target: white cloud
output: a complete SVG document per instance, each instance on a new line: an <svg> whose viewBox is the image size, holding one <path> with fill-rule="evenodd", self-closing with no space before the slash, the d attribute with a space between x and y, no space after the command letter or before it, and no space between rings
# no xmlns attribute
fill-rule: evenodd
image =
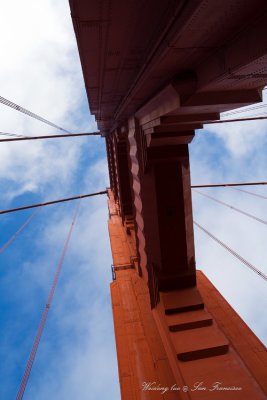
<svg viewBox="0 0 267 400"><path fill-rule="evenodd" d="M232 156L240 158L243 156L248 156L249 154L257 152L259 149L259 143L263 141L266 142L267 132L267 123L264 119L262 122L256 121L247 121L235 123L229 123L213 125L207 127L207 131L214 134L218 137L222 139L226 148L231 154ZM238 118L242 118L239 115Z"/></svg>
<svg viewBox="0 0 267 400"><path fill-rule="evenodd" d="M83 199L80 216L75 227L54 300L32 372L25 398L52 399L56 396L57 400L72 398L103 398L109 392L109 399L117 399L119 395L117 366L111 308L109 297L110 267L111 259L107 231L107 213L106 198ZM25 1L1 2L0 27L1 68L0 78L1 96L20 105L66 129L76 132L94 131L96 127L93 117L86 113L86 99L79 58L68 5L65 0ZM8 400L14 398L36 331L68 229L75 204L64 204L42 210L9 249L5 264L2 295L8 314L5 321L5 331L1 338L0 353L5 361L5 385L0 386L0 396ZM19 196L24 196L22 201L35 202L37 195L45 200L94 191L105 188L107 184L107 167L104 158L105 143L103 139L91 138L0 144L0 163L1 207L20 202ZM0 131L30 135L53 134L56 130L5 106L0 103Z"/></svg>
<svg viewBox="0 0 267 400"><path fill-rule="evenodd" d="M66 399L108 398L112 400L119 398L115 347L109 300L110 256L106 222L107 218L106 199L93 199L83 200L80 217L74 231L69 251L39 350L25 398L42 400L47 398ZM1 68L0 79L1 95L67 129L78 131L95 130L94 119L80 112L84 99L84 86L67 0L25 1L1 1L0 28ZM10 268L2 280L4 290L10 292L7 301L11 309L2 341L1 359L5 359L7 386L2 395L7 400L13 398L27 357L67 231L73 209L72 205L63 207L40 212L38 227L32 230L32 236L22 236L23 246L35 255L34 261L21 248L12 247ZM74 194L72 190L89 191L102 189L107 183L107 170L100 144L92 139L70 139L44 142L1 144L0 149L1 204L8 204L21 195L40 195L45 199ZM200 183L233 180L266 180L267 161L263 149L266 145L266 123L260 122L211 127L216 143L197 140L191 145L193 181ZM263 297L264 283L214 244L196 230L196 243L198 264L262 339L267 340L266 329L260 317L267 305ZM257 266L266 270L266 259L264 248L265 227L236 216L199 197L195 201L195 214L198 221ZM0 104L0 131L27 134L55 133L54 129ZM266 214L265 203L228 190L222 198L260 216Z"/></svg>
<svg viewBox="0 0 267 400"><path fill-rule="evenodd" d="M108 171L106 159L99 159L85 171L84 176L83 185L85 189L89 192L93 190L96 191L105 189L109 184Z"/></svg>
<svg viewBox="0 0 267 400"><path fill-rule="evenodd" d="M31 378L25 398L34 398L43 399L52 398L57 392L57 399L80 398L78 399L101 398L108 391L110 399L117 399L119 395L118 385L114 385L118 378L110 302L108 290L111 275L109 264L107 260L110 256L108 238L103 229L106 225L107 215L105 199L94 204L89 200L83 200L81 212L77 221L63 267L61 276L47 323L47 327L41 342ZM59 254L55 257L55 246L60 253L62 246L62 241L65 237L68 226L66 219L58 225L58 215L54 215L47 227L43 242L47 243L46 234L50 234L50 239L56 246L48 245L47 250L53 249L50 260L59 259ZM29 271L28 278L34 280L33 286L41 285L43 293L49 285L56 265L51 265L40 278L40 270L35 267L35 273ZM54 333L56 338L50 337ZM46 367L49 359L49 368ZM43 371L41 376L38 371ZM44 385L44 381L49 383Z"/></svg>
<svg viewBox="0 0 267 400"><path fill-rule="evenodd" d="M6 191L5 197L10 198L17 196L28 191L37 193L46 197L52 194L54 195L64 191L64 188L69 187L73 184L73 180L78 166L77 161L79 160L82 149L83 139L78 143L72 143L71 147L67 141L56 144L51 142L43 143L40 140L29 144L25 142L23 143L2 144L0 151L2 157L2 161L0 171L0 178L7 180L9 190ZM47 195L47 187L51 189ZM15 189L10 190L14 185Z"/></svg>
<svg viewBox="0 0 267 400"><path fill-rule="evenodd" d="M79 108L84 100L84 85L81 75L81 70L75 38L70 17L70 12L65 1L38 1L29 0L26 2L12 1L1 4L0 24L1 28L0 45L2 55L0 81L1 91L0 95L65 128L75 131L90 131L96 129L93 117L81 115ZM72 182L86 139L55 140L44 142L39 141L22 143L2 144L0 148L0 179L6 179L5 194L6 199L10 199L27 191L44 192L48 183L51 192L59 192L63 186ZM36 135L47 133L56 133L55 129L34 120L0 103L0 114L1 126L0 131Z"/></svg>

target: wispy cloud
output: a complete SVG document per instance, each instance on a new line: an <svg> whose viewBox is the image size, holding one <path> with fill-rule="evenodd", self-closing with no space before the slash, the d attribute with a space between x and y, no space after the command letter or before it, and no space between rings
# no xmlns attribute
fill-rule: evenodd
<svg viewBox="0 0 267 400"><path fill-rule="evenodd" d="M25 399L81 399L119 398L118 380L113 327L109 294L110 271L109 267L111 260L106 222L107 218L106 198L83 200L80 215L73 236L30 380ZM65 128L76 131L96 130L94 118L89 116L78 54L67 1L26 1L15 0L1 4L0 25L1 68L0 79L1 95ZM1 377L0 398L7 400L14 399L54 274L73 211L73 204L49 207L41 212L3 255L1 265L0 300L2 304L0 358L5 361L0 366ZM98 138L90 139L73 139L44 142L1 144L0 159L1 208L22 201L27 202L98 190L108 185L104 141ZM266 180L266 123L255 123L212 128L208 133L200 132L191 146L192 181L201 183L237 180ZM260 337L267 341L266 329L260 317L267 305L264 299L264 283L196 230L197 262ZM239 217L195 195L195 218L256 265L266 270L266 258L264 247L265 227ZM56 133L53 129L0 104L0 131L27 134ZM229 189L217 189L218 196L260 216L266 214L266 204ZM25 214L15 217L9 216L1 218L1 240L6 241L19 225Z"/></svg>
<svg viewBox="0 0 267 400"><path fill-rule="evenodd" d="M71 399L104 398L107 394L110 399L119 399L118 378L109 290L111 260L107 231L107 213L106 198L94 198L83 200L80 214L66 258L26 393L24 399ZM65 1L30 1L26 2L15 1L1 4L0 28L1 64L0 82L1 90L0 95L67 129L77 132L96 130L94 118L89 115L78 53L68 5ZM36 331L73 213L73 203L51 207L41 211L32 222L3 255L1 265L1 291L0 300L2 305L1 324L4 330L1 335L0 354L5 363L0 366L1 374L0 397L6 400L14 399ZM4 144L0 145L0 157L1 209L11 204L26 203L89 192L105 188L108 184L104 140L97 138L87 138ZM0 131L33 135L55 133L54 129L0 104ZM18 216L6 216L1 219L1 240L5 241L18 226L24 214Z"/></svg>
<svg viewBox="0 0 267 400"><path fill-rule="evenodd" d="M252 181L267 181L266 176L267 161L266 152L267 141L266 128L266 123L258 121L252 124L248 122L236 123L219 126L213 125L211 130L199 131L196 139L191 146L191 167L193 183L224 183ZM266 328L259 318L265 311L267 304L265 293L266 289L266 282L248 269L225 250L215 243L196 227L195 234L197 261L198 268L203 270L226 298L260 338L267 343L267 332ZM194 192L194 218L216 236L265 273L267 273L265 248L266 226L237 213ZM215 197L227 203L264 219L267 211L267 201L238 191L230 188L218 188L216 189L200 189L205 193L211 193ZM249 187L249 191L267 194L267 187Z"/></svg>

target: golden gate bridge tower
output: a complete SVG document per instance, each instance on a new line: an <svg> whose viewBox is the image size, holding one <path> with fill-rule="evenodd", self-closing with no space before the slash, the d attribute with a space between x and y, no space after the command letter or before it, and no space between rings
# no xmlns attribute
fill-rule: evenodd
<svg viewBox="0 0 267 400"><path fill-rule="evenodd" d="M194 137L195 130L206 124L220 121L220 113L262 101L262 90L267 82L267 0L97 0L69 0L90 107L106 144L110 179L110 188L108 192L109 218L108 224L113 258L111 292L121 392L122 400L179 399L230 399L267 399L267 350L201 271L196 270L195 261L189 156L188 147Z"/></svg>

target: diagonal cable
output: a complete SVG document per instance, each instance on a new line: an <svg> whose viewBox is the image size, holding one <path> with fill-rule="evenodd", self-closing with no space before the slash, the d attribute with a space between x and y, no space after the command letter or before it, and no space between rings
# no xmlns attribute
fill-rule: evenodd
<svg viewBox="0 0 267 400"><path fill-rule="evenodd" d="M20 233L31 221L35 215L39 210L40 209L36 209L31 215L23 224L11 237L0 249L0 254L4 252L9 246L17 237Z"/></svg>
<svg viewBox="0 0 267 400"><path fill-rule="evenodd" d="M58 129L67 133L72 133L62 128L46 119L24 108L0 96L0 103L1 103L20 112L25 114L46 124Z"/></svg>
<svg viewBox="0 0 267 400"><path fill-rule="evenodd" d="M203 193L195 189L194 190L194 191L201 195L210 199L231 209L242 214L259 222L263 224L267 225L267 221L264 220L246 212L235 207L231 205L217 199L209 195Z"/></svg>
<svg viewBox="0 0 267 400"><path fill-rule="evenodd" d="M17 134L4 132L0 132L0 136L7 136L19 138L25 138L28 136Z"/></svg>
<svg viewBox="0 0 267 400"><path fill-rule="evenodd" d="M55 200L50 201L42 203L38 203L10 209L0 211L0 215L8 213L20 211L32 208L36 208L54 204L70 201L77 200L75 199L80 199L90 197L106 194L108 193L107 190L103 190L103 191L87 194L83 195L75 196L68 198L61 199Z"/></svg>
<svg viewBox="0 0 267 400"><path fill-rule="evenodd" d="M265 104L256 105L245 109L243 109L232 111L223 112L222 114L222 118L223 117L236 114L243 113L253 110L258 109L266 108L267 106L267 104L263 103Z"/></svg>
<svg viewBox="0 0 267 400"><path fill-rule="evenodd" d="M194 224L200 229L213 239L215 241L223 247L235 257L250 269L257 274L263 279L266 281L267 281L267 275L265 275L265 274L250 263L241 256L227 245L212 234L202 226L195 221L194 220Z"/></svg>
<svg viewBox="0 0 267 400"><path fill-rule="evenodd" d="M267 196L266 196L260 194L251 192L243 189L231 187L231 189L237 190L248 194L252 195L256 197L262 198L267 200Z"/></svg>
<svg viewBox="0 0 267 400"><path fill-rule="evenodd" d="M90 132L86 133L66 134L42 135L43 136L27 136L12 134L3 134L6 135L18 136L19 137L4 139L0 138L0 143L5 142L11 142L35 140L44 140L49 139L66 138L81 137L94 136L99 136L101 132Z"/></svg>
<svg viewBox="0 0 267 400"><path fill-rule="evenodd" d="M38 328L30 354L23 376L20 385L19 389L17 393L16 400L22 400L24 395L25 390L30 376L31 371L35 358L41 338L45 325L54 294L58 281L64 260L72 233L74 225L76 221L80 205L80 201L75 210L74 216L66 239L65 241L63 250L58 264L54 278L43 313Z"/></svg>
<svg viewBox="0 0 267 400"><path fill-rule="evenodd" d="M264 116L248 117L238 118L232 119L234 118L222 120L205 121L201 122L206 125L213 124L234 123L233 122L251 121L260 120L266 120L267 118L267 117L265 114Z"/></svg>
<svg viewBox="0 0 267 400"><path fill-rule="evenodd" d="M244 186L248 186L263 185L267 185L267 182L240 182L238 183L233 183L215 184L205 184L195 185L191 185L191 188L200 188L217 187L227 187Z"/></svg>

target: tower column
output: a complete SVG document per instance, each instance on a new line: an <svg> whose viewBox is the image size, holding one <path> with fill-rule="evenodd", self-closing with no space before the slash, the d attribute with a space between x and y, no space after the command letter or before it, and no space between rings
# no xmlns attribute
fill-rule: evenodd
<svg viewBox="0 0 267 400"><path fill-rule="evenodd" d="M158 232L157 243L160 249L160 259L155 261L151 253L151 259L152 263L156 269L156 273L158 281L159 290L170 290L195 285L195 263L192 212L188 145L176 146L175 154L164 159L164 149L168 154L168 149L161 148L162 152L157 158L152 168L153 177L155 184L155 191L150 195L155 197L158 212L157 217ZM153 230L153 222L148 221L147 230Z"/></svg>
<svg viewBox="0 0 267 400"><path fill-rule="evenodd" d="M147 277L148 285L150 290L152 307L157 303L157 294L158 290L164 291L195 286L195 263L190 178L188 143L193 138L192 131L177 132L177 141L172 145L164 145L163 140L168 141L170 133L161 133L160 137L161 147L157 146L157 139L148 141L145 133L141 130L136 121L130 121L129 140L132 151L130 152L136 222L139 242L138 249L142 271ZM171 137L175 139L175 133L171 131Z"/></svg>

